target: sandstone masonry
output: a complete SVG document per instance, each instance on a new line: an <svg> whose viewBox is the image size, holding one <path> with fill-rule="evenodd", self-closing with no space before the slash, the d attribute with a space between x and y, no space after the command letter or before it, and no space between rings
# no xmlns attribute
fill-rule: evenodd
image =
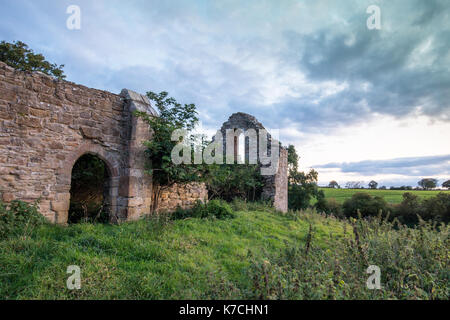
<svg viewBox="0 0 450 320"><path fill-rule="evenodd" d="M177 207L188 208L192 208L197 201L208 202L208 193L206 187L203 183L192 183L190 184L184 184L180 185L176 184L172 186L168 189L162 191L158 205L158 211L170 211Z"/></svg>
<svg viewBox="0 0 450 320"><path fill-rule="evenodd" d="M149 126L131 113L135 110L143 111L156 115L147 97L125 89L120 95L89 88L66 81L58 81L40 72L28 73L17 71L0 61L0 197L5 203L17 199L31 202L40 199L40 212L52 222L63 224L67 223L70 200L71 174L74 163L84 154L94 154L106 163L108 174L106 201L108 205L112 221L134 220L150 212L152 185L151 177L144 172L146 159L142 142L151 138ZM197 199L204 200L206 191L204 186L186 187L184 192L177 187L163 201L165 208L172 210L178 205L188 205Z"/></svg>

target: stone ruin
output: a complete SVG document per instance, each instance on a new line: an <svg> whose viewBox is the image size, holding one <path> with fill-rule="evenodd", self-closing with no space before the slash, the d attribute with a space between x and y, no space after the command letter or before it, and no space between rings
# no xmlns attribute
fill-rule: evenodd
<svg viewBox="0 0 450 320"><path fill-rule="evenodd" d="M224 159L226 159L227 153L227 143L232 144L231 151L233 155L232 162L238 162L239 144L240 137L244 138L244 154L241 161L247 163L251 163L252 156L255 164L262 166L260 157L262 151L259 144L259 135L261 130L266 130L264 126L254 117L245 113L239 112L230 116L228 120L222 126L220 130L223 140L223 145ZM263 176L264 180L264 184L262 194L263 199L272 201L274 207L278 210L286 213L288 209L288 159L288 150L280 145L279 151L278 162L274 164L276 168L276 174ZM256 138L252 142L247 134L249 129L253 129L256 134ZM271 135L267 133L268 148L267 153L271 155L271 143L272 139ZM227 138L227 130L232 130L233 134L231 138Z"/></svg>
<svg viewBox="0 0 450 320"><path fill-rule="evenodd" d="M39 200L39 210L49 221L60 224L66 224L68 220L72 169L76 161L85 154L93 154L105 162L108 177L105 181L105 201L112 221L136 220L143 215L149 213L152 196L152 177L145 172L146 162L142 141L151 139L150 131L147 124L132 114L134 110L144 111L156 115L147 97L125 89L118 95L108 92L89 88L66 81L58 80L39 72L29 73L18 71L0 62L0 198L5 202L10 202L16 199L31 202ZM188 207L198 200L207 201L207 192L203 183L181 186L175 186L162 194L161 205L164 210L174 210L177 206ZM281 152L279 171L275 176L268 178L264 192L266 197L272 199L276 208L282 211L287 211L287 153L284 148ZM230 125L241 126L232 115ZM250 121L248 127L257 122Z"/></svg>

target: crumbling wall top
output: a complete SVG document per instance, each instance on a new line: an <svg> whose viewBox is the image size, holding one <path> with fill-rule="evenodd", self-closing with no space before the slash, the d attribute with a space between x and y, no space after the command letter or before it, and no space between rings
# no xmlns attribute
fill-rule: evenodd
<svg viewBox="0 0 450 320"><path fill-rule="evenodd" d="M134 91L127 89L123 89L121 92L120 96L129 104L130 111L132 112L136 111L145 112L154 116L158 116L157 112L151 105L149 98L145 95L140 94Z"/></svg>
<svg viewBox="0 0 450 320"><path fill-rule="evenodd" d="M227 121L222 125L222 130L227 129L239 128L240 129L265 129L263 125L253 116L249 114L241 112L240 112L232 114Z"/></svg>

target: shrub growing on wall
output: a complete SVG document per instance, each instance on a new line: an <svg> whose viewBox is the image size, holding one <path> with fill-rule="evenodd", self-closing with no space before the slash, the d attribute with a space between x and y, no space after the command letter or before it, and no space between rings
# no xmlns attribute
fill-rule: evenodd
<svg viewBox="0 0 450 320"><path fill-rule="evenodd" d="M172 133L176 130L185 130L188 134L190 141L182 141L194 146L194 148L202 147L199 137L191 134L198 123L196 107L194 104L180 104L173 98L168 96L168 92L162 92L158 94L153 92L148 92L147 95L159 112L159 116L154 116L141 112L136 112L137 116L141 117L144 121L148 123L152 131L152 139L143 143L147 148L146 152L149 158L151 164L147 172L152 175L153 187L152 212L157 211L160 195L163 190L169 188L175 184L203 181L206 172L205 165L185 164L177 164L173 163L171 157L172 151L179 141L172 141Z"/></svg>
<svg viewBox="0 0 450 320"><path fill-rule="evenodd" d="M262 189L264 182L260 172L260 167L257 165L230 165L225 164L221 165L209 165L206 183L209 193L209 198L212 199L216 198L231 201L235 198L242 199L248 201L255 201L260 200Z"/></svg>
<svg viewBox="0 0 450 320"><path fill-rule="evenodd" d="M39 71L59 79L64 79L65 77L63 69L64 65L53 64L47 61L43 55L34 53L32 49L29 49L27 45L20 41L9 43L2 41L0 44L0 61L1 61L16 69L23 71Z"/></svg>

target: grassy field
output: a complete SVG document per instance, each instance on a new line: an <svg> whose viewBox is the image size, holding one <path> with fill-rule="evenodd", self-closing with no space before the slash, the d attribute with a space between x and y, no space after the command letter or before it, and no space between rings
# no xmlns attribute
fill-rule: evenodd
<svg viewBox="0 0 450 320"><path fill-rule="evenodd" d="M303 243L308 232L309 225L306 219L297 221L269 212L237 212L237 218L230 220L212 220L190 219L177 221L164 226L146 220L119 225L80 224L67 227L43 226L30 238L5 240L0 242L0 299L185 299L197 299L221 297L236 297L234 290L242 291L251 284L245 272L251 263L247 257L250 251L254 257L263 259L265 252L278 252L288 244ZM336 221L324 222L317 221L315 225L318 244L331 233L338 237L343 232L342 223ZM68 265L79 265L82 273L82 290L69 291L66 287ZM232 289L228 294L222 290L230 282Z"/></svg>
<svg viewBox="0 0 450 320"><path fill-rule="evenodd" d="M450 193L450 191L420 191L414 190L410 191L402 190L382 190L360 189L339 189L323 188L319 188L324 191L326 198L334 198L339 203L343 203L346 199L350 198L354 193L361 192L365 192L370 194L374 196L380 196L384 198L387 202L393 204L399 204L402 200L402 195L406 192L410 192L417 195L422 198L427 198L435 196L440 192Z"/></svg>
<svg viewBox="0 0 450 320"><path fill-rule="evenodd" d="M66 227L45 224L35 230L0 241L0 299L381 299L447 299L449 295L448 280L450 276L448 265L448 227L437 231L429 227L419 231L407 228L394 229L390 224L377 222L372 223L361 221L357 223L357 235L349 221L341 221L311 212L293 212L283 215L261 205L238 209L235 219L189 219L172 221L149 219L117 225L97 224L79 224ZM366 269L371 263L382 267L383 290L368 290ZM66 288L67 268L70 264L81 267L81 290L70 290Z"/></svg>

